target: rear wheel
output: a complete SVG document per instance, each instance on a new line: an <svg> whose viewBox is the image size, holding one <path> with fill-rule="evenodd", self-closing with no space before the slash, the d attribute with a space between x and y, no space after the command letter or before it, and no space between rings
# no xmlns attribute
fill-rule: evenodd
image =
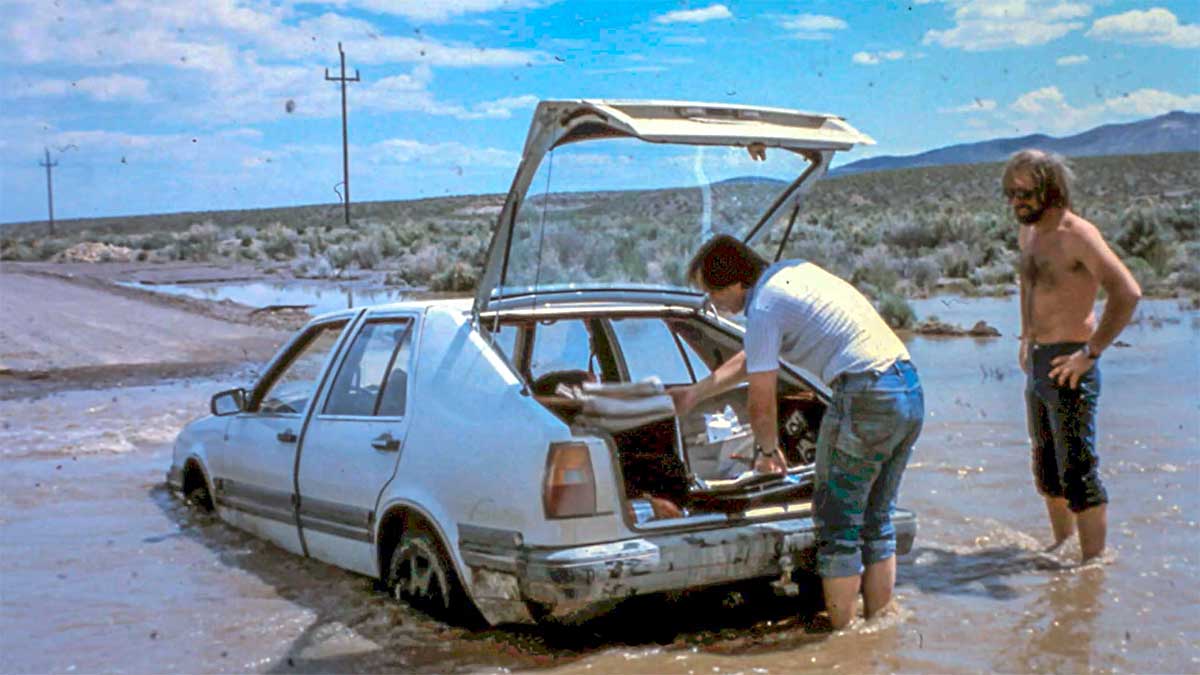
<svg viewBox="0 0 1200 675"><path fill-rule="evenodd" d="M388 580L391 592L395 598L438 618L449 619L461 618L468 603L453 567L436 536L426 528L418 525L405 529L391 558Z"/></svg>

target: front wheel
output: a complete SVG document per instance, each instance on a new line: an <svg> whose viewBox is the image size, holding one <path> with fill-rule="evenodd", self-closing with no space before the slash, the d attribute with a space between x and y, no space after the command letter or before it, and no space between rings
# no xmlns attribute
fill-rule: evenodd
<svg viewBox="0 0 1200 675"><path fill-rule="evenodd" d="M402 535L391 558L388 580L391 592L395 598L438 618L455 619L463 616L467 602L454 570L435 535L423 528L407 529Z"/></svg>

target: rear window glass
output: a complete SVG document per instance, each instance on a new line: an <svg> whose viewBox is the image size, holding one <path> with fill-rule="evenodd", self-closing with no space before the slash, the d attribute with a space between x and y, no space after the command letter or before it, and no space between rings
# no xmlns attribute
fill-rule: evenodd
<svg viewBox="0 0 1200 675"><path fill-rule="evenodd" d="M368 322L356 337L335 379L323 412L332 415L372 416L377 415L403 415L408 349L411 321ZM386 387L387 395L381 399L380 394Z"/></svg>
<svg viewBox="0 0 1200 675"><path fill-rule="evenodd" d="M650 318L615 319L612 324L631 379L637 381L650 376L657 376L666 384L690 384L693 380L675 339L662 320Z"/></svg>
<svg viewBox="0 0 1200 675"><path fill-rule="evenodd" d="M538 323L535 328L534 341L530 363L530 374L535 379L552 372L572 370L577 371L588 371L592 352L590 334L582 320L559 320L551 322Z"/></svg>

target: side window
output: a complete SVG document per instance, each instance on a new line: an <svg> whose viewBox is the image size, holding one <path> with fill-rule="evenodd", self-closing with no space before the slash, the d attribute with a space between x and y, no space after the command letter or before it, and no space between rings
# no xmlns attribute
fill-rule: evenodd
<svg viewBox="0 0 1200 675"><path fill-rule="evenodd" d="M678 332L673 335L678 338L678 342L682 347L688 362L697 381L706 377L711 373L710 367L700 355L695 350L689 342Z"/></svg>
<svg viewBox="0 0 1200 675"><path fill-rule="evenodd" d="M322 367L345 326L345 321L318 326L310 332L288 362L277 373L264 389L258 409L262 413L299 413L303 411L314 394L322 372Z"/></svg>
<svg viewBox="0 0 1200 675"><path fill-rule="evenodd" d="M587 328L581 319L564 319L536 325L530 363L530 374L534 380L550 372L571 370L587 371L591 354L591 339Z"/></svg>
<svg viewBox="0 0 1200 675"><path fill-rule="evenodd" d="M727 346L723 348L711 336L706 334L701 326L684 319L668 319L667 324L671 324L671 329L683 344L683 350L686 355L692 371L696 373L696 380L706 376L733 355L734 349Z"/></svg>
<svg viewBox="0 0 1200 675"><path fill-rule="evenodd" d="M520 326L515 324L502 325L494 333L495 344L504 355L510 360L514 358L514 354L517 338L520 330Z"/></svg>
<svg viewBox="0 0 1200 675"><path fill-rule="evenodd" d="M612 325L632 381L637 381L652 375L657 376L666 384L692 383L693 379L673 334L661 320L652 318L613 319Z"/></svg>
<svg viewBox="0 0 1200 675"><path fill-rule="evenodd" d="M371 416L376 414L397 416L403 414L407 381L408 358L412 324L411 320L369 321L356 337L339 369L322 412L329 415Z"/></svg>

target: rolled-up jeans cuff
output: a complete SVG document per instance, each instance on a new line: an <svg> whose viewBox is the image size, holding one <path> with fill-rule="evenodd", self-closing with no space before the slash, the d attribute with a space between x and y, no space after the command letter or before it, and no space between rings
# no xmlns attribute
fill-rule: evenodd
<svg viewBox="0 0 1200 675"><path fill-rule="evenodd" d="M862 561L864 565L870 565L887 559L896 555L896 541L894 536L890 538L877 540L872 540L864 542L862 557Z"/></svg>
<svg viewBox="0 0 1200 675"><path fill-rule="evenodd" d="M818 552L817 559L817 567L819 575L824 578L848 577L861 575L864 570L860 551L856 549L842 553L827 553L823 551Z"/></svg>

